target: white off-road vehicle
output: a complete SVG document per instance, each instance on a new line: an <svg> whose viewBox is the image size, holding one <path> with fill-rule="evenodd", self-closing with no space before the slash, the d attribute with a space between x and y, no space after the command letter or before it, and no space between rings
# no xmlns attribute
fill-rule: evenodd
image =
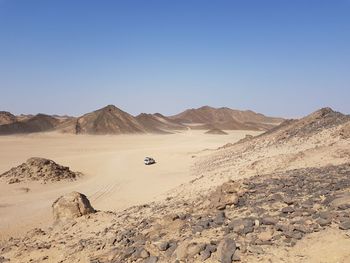
<svg viewBox="0 0 350 263"><path fill-rule="evenodd" d="M155 160L154 159L150 157L146 157L144 160L145 165L150 165L155 163Z"/></svg>

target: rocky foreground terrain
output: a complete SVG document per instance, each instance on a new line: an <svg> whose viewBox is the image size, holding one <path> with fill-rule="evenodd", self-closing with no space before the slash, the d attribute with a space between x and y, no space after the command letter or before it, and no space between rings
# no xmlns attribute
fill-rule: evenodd
<svg viewBox="0 0 350 263"><path fill-rule="evenodd" d="M94 212L89 203L80 205L79 212L86 208L87 212L77 215L73 212L78 201L67 202L60 199L54 203L53 209L57 223L48 230L36 229L30 232L25 238L12 239L0 249L3 255L2 263L11 258L15 262L84 262L177 262L227 262L238 261L247 262L246 258L253 255L257 257L264 254L264 250L270 247L293 246L306 235L331 227L346 231L350 230L350 164L336 166L329 166L322 168L309 168L248 178L243 180L227 182L208 194L205 199L201 197L189 202L182 202L170 199L163 203L153 203L128 209L119 213L103 212Z"/></svg>
<svg viewBox="0 0 350 263"><path fill-rule="evenodd" d="M0 180L5 180L9 184L18 183L26 181L40 181L41 183L54 182L65 180L75 180L82 175L81 173L72 171L67 167L58 164L51 160L43 158L34 157L29 159L24 163L18 166L13 168L6 172L0 175Z"/></svg>
<svg viewBox="0 0 350 263"><path fill-rule="evenodd" d="M192 171L197 177L189 183L181 185L166 195L163 201L136 206L120 212L96 211L85 196L76 192L59 198L53 205L54 225L47 229L34 229L21 238L11 238L0 246L0 262L162 262L347 262L350 257L350 144L349 130L350 117L325 108L299 120L288 121L271 131L256 137L248 137L235 144L228 144L216 150L207 150L193 155L197 160ZM302 246L309 248L314 242L317 247L309 250L315 260L298 250L293 254L293 249ZM326 245L317 246L323 239Z"/></svg>

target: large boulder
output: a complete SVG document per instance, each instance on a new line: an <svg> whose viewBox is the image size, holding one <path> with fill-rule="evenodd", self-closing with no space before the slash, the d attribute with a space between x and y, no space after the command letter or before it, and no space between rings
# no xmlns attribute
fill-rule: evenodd
<svg viewBox="0 0 350 263"><path fill-rule="evenodd" d="M96 213L95 209L91 206L90 202L85 195L78 192L72 192L60 197L54 202L52 206L53 210L53 215L55 222L62 222L71 220L91 213Z"/></svg>

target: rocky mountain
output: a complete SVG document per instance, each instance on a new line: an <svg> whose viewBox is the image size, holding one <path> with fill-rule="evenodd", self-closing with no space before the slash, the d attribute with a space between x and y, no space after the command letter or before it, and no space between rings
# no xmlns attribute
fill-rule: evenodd
<svg viewBox="0 0 350 263"><path fill-rule="evenodd" d="M113 105L108 105L108 106L84 115L76 119L76 121L74 124L76 134L112 134L145 133L146 131L142 125L131 115L121 110Z"/></svg>
<svg viewBox="0 0 350 263"><path fill-rule="evenodd" d="M179 114L168 117L171 119L180 122L184 124L198 124L195 126L190 126L194 128L196 127L201 129L210 127L225 130L267 130L277 125L284 120L281 118L268 117L262 114L256 113L252 111L244 111L234 110L226 107L220 108L215 108L207 106L202 107L197 109L190 109L183 112Z"/></svg>
<svg viewBox="0 0 350 263"><path fill-rule="evenodd" d="M0 111L0 125L13 123L14 121L15 123L17 119L15 115L11 114L10 112L4 111Z"/></svg>
<svg viewBox="0 0 350 263"><path fill-rule="evenodd" d="M82 134L126 134L149 133L157 133L162 134L171 133L177 130L183 130L187 127L164 116L159 113L153 114L142 113L135 117L119 109L113 105L108 105L108 106L93 112L84 115L78 118L67 121L58 126L57 129L63 132Z"/></svg>
<svg viewBox="0 0 350 263"><path fill-rule="evenodd" d="M39 114L27 119L23 121L17 121L7 124L0 125L0 135L20 134L25 133L45 132L54 130L56 126L61 122L57 119L51 116L43 114Z"/></svg>
<svg viewBox="0 0 350 263"><path fill-rule="evenodd" d="M309 115L298 120L287 120L283 122L279 125L261 135L261 137L268 137L272 141L283 141L288 139L297 138L307 138L318 133L334 128L339 127L346 123L350 123L350 115L346 115L335 111L330 108L323 108L314 112Z"/></svg>
<svg viewBox="0 0 350 263"><path fill-rule="evenodd" d="M113 105L108 106L86 114L77 118L73 117L65 116L39 114L34 116L32 115L23 115L15 116L7 112L0 112L0 135L8 134L25 133L52 131L54 130L65 133L82 134L124 134L147 133L158 133L163 134L172 133L181 130L185 130L189 128L207 130L215 129L228 130L267 130L276 126L283 119L269 117L250 111L240 111L227 108L214 108L206 106L198 109L191 109L174 116L167 117L159 113L151 114L142 113L135 117Z"/></svg>

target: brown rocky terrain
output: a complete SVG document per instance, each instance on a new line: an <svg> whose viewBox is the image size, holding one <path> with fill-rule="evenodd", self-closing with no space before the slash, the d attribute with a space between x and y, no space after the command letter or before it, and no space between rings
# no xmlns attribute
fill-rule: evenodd
<svg viewBox="0 0 350 263"><path fill-rule="evenodd" d="M151 114L150 114L143 113L137 116L136 115L136 120L142 125L147 132L152 133L170 133L177 130L183 130L188 129L183 125L175 121L170 119L159 113Z"/></svg>
<svg viewBox="0 0 350 263"><path fill-rule="evenodd" d="M153 203L128 209L119 213L104 212L90 213L94 211L88 203L82 206L88 211L77 216L73 199L79 194L75 193L73 198L69 197L59 209L74 209L68 223L57 225L47 230L38 229L30 232L25 238L11 239L1 250L4 258L17 258L19 263L21 258L35 262L46 259L51 262L77 262L84 258L89 262L174 262L178 260L188 262L231 262L236 261L249 262L252 257L259 258L264 256L265 251L275 247L292 247L305 236L331 228L346 232L350 227L350 163L342 165L292 170L287 172L269 174L225 183L209 193L190 201L183 202L175 199L169 199L162 203ZM54 203L54 215L59 219L56 208L60 201ZM280 259L280 262L289 262L288 258Z"/></svg>
<svg viewBox="0 0 350 263"><path fill-rule="evenodd" d="M66 222L76 218L96 212L94 208L91 206L90 202L85 195L77 192L72 192L58 198L52 205L54 222L58 224Z"/></svg>
<svg viewBox="0 0 350 263"><path fill-rule="evenodd" d="M350 115L345 115L339 112L336 112L329 108L323 108L299 120L289 120L284 122L280 125L272 129L265 134L261 135L263 137L268 137L269 134L273 134L273 141L281 141L295 137L303 138L307 138L319 132L336 127L345 123L349 124L350 119ZM348 126L342 128L342 129L346 135L346 130Z"/></svg>
<svg viewBox="0 0 350 263"><path fill-rule="evenodd" d="M215 150L208 150L195 154L196 162L192 168L194 179L175 188L164 196L164 200L131 207L121 212L64 213L66 223L56 224L46 229L36 229L19 238L11 238L0 247L2 261L9 259L16 262L137 262L302 262L339 262L346 263L350 256L350 145L348 133L350 117L327 108L322 109L299 120L287 121L274 129L258 136L248 136L237 143L228 144ZM76 208L74 198L65 198L63 207ZM53 209L56 219L60 218Z"/></svg>
<svg viewBox="0 0 350 263"><path fill-rule="evenodd" d="M14 122L17 120L16 116L10 113L11 112L4 111L0 111L0 125L13 123Z"/></svg>
<svg viewBox="0 0 350 263"><path fill-rule="evenodd" d="M142 133L146 132L145 130L137 121L133 116L119 109L113 105L108 105L108 106L90 113L84 115L78 118L74 124L76 134L115 134L138 133Z"/></svg>
<svg viewBox="0 0 350 263"><path fill-rule="evenodd" d="M131 134L144 133L167 134L186 129L186 126L176 122L158 113L154 114L150 114L142 113L135 117L123 111L112 105L108 106L74 119L67 120L57 127L58 131L66 133L85 134Z"/></svg>
<svg viewBox="0 0 350 263"><path fill-rule="evenodd" d="M77 172L72 172L68 167L62 166L54 162L54 161L42 158L33 157L29 159L24 163L18 166L13 168L6 172L0 175L0 180L5 180L9 184L18 183L28 181L39 181L44 183L49 182L54 182L64 180L76 180L82 174Z"/></svg>
<svg viewBox="0 0 350 263"><path fill-rule="evenodd" d="M166 134L188 129L188 128L206 130L214 129L229 130L260 130L264 131L272 128L279 124L283 119L270 117L250 111L240 111L227 108L214 108L206 106L198 109L192 109L171 117L167 117L159 113L153 114L142 113L135 117L121 110L113 105L108 106L86 114L77 118L68 116L48 115L42 114L34 115L23 115L15 116L8 112L0 112L0 135L20 134L53 131L58 131L63 133L82 134L127 134L150 133Z"/></svg>
<svg viewBox="0 0 350 263"><path fill-rule="evenodd" d="M0 125L0 135L19 134L31 133L40 132L53 131L55 128L60 122L61 121L51 116L43 114L38 114L33 117L26 119L22 121L16 121L11 123Z"/></svg>
<svg viewBox="0 0 350 263"><path fill-rule="evenodd" d="M197 109L190 109L185 111L181 113L170 117L172 119L185 124L202 124L191 128L197 128L201 129L210 127L211 128L216 128L224 130L267 130L277 125L284 120L281 118L268 117L262 114L256 113L252 111L244 111L234 110L226 107L220 108L215 108L207 106L202 107Z"/></svg>

